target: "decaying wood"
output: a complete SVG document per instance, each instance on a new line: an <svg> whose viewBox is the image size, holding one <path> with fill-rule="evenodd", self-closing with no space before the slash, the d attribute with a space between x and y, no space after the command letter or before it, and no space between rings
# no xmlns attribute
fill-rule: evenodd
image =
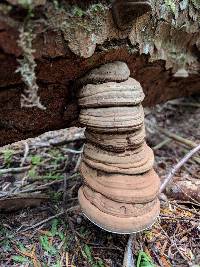
<svg viewBox="0 0 200 267"><path fill-rule="evenodd" d="M198 204L199 202L200 204L200 180L198 179L192 178L194 179L188 180L184 179L184 177L180 177L176 176L171 184L167 187L166 192L167 196L171 197L173 199L184 201L190 201Z"/></svg>
<svg viewBox="0 0 200 267"><path fill-rule="evenodd" d="M200 144L198 145L190 151L175 165L166 177L163 182L160 188L160 193L162 193L166 187L169 182L170 184L170 182L177 171L196 153L199 152L200 148Z"/></svg>
<svg viewBox="0 0 200 267"><path fill-rule="evenodd" d="M72 84L76 79L82 76L88 71L102 64L118 60L125 61L128 65L132 76L141 83L146 95L145 105L153 105L168 99L199 92L199 63L198 59L200 51L199 24L199 4L195 1L170 2L164 1L152 1L152 11L139 17L132 22L132 27L121 31L113 20L110 1L95 1L90 0L84 1L49 1L32 1L26 6L23 1L1 1L0 8L0 56L1 60L0 69L0 145L33 136L48 130L68 127L75 122L78 116L78 111L75 93ZM28 93L27 88L32 86L37 89L42 104L47 110L41 110L36 107L28 108L21 108L21 94ZM23 45L28 44L29 50Z"/></svg>
<svg viewBox="0 0 200 267"><path fill-rule="evenodd" d="M0 199L0 209L1 213L3 211L9 212L24 208L29 207L35 207L39 206L43 203L48 201L49 199L50 198L46 195L42 194L32 194L28 193L30 194L20 194L16 197Z"/></svg>

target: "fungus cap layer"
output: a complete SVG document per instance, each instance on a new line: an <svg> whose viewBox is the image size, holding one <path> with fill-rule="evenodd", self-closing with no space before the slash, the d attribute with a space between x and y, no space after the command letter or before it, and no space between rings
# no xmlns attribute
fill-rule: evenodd
<svg viewBox="0 0 200 267"><path fill-rule="evenodd" d="M144 141L145 135L145 128L143 124L141 127L131 132L119 133L120 134L110 133L104 133L92 132L86 129L85 134L86 140L90 142L91 143L95 144L103 149L110 151L122 152L126 150L131 150L136 148L141 145Z"/></svg>
<svg viewBox="0 0 200 267"><path fill-rule="evenodd" d="M88 72L84 77L80 78L77 82L77 86L83 86L83 85L92 83L93 84L108 82L119 82L124 81L128 79L130 75L130 71L126 63L120 61L116 61L114 62L108 63L100 66L100 67L95 68Z"/></svg>
<svg viewBox="0 0 200 267"><path fill-rule="evenodd" d="M87 164L93 168L104 171L110 173L115 173L131 175L136 174L141 174L146 172L153 168L154 160L154 156L153 152L149 147L149 150L145 155L140 161L134 163L122 164L102 163L98 161L92 160L83 155L82 160Z"/></svg>
<svg viewBox="0 0 200 267"><path fill-rule="evenodd" d="M153 153L150 147L144 142L138 147L133 150L127 150L123 152L114 152L105 150L91 143L87 142L84 147L84 156L92 160L96 161L100 163L111 164L123 165L127 165L134 166L135 164L138 165L138 163L143 162L143 160L148 153L150 157Z"/></svg>
<svg viewBox="0 0 200 267"><path fill-rule="evenodd" d="M80 167L80 171L85 183L94 190L109 198L120 202L133 203L146 203L155 199L158 194L160 186L160 181L158 176L153 169L143 174L138 175L110 174L106 172L100 171L93 168L82 162Z"/></svg>
<svg viewBox="0 0 200 267"><path fill-rule="evenodd" d="M108 199L109 205L107 202L99 193L96 193L88 188L85 191L85 187L81 187L79 190L79 194L78 196L80 205L84 214L94 223L100 227L108 231L118 233L132 233L142 231L146 229L152 225L155 221L159 214L160 208L159 202L157 198L150 203L144 205L140 204L132 204L118 203L114 202L113 205ZM128 214L125 214L127 210Z"/></svg>
<svg viewBox="0 0 200 267"><path fill-rule="evenodd" d="M143 124L144 118L144 113L143 109L141 105L137 105L139 106L125 107L115 107L99 108L95 108L81 109L79 117L79 121L84 127L88 127L90 130L100 132L125 132L133 130L140 128Z"/></svg>
<svg viewBox="0 0 200 267"><path fill-rule="evenodd" d="M144 98L144 94L140 83L133 79L134 78L130 78L126 81L118 83L114 82L109 82L101 84L88 84L80 89L78 95L78 102L81 107L94 107L117 106L125 106L136 105L142 102Z"/></svg>

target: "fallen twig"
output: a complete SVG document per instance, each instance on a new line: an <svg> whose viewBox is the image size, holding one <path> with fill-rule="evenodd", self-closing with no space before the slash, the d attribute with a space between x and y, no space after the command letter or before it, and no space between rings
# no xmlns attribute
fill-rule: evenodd
<svg viewBox="0 0 200 267"><path fill-rule="evenodd" d="M24 155L21 161L20 167L22 167L24 164L28 155L29 151L29 146L27 142L25 141L23 142L25 147Z"/></svg>
<svg viewBox="0 0 200 267"><path fill-rule="evenodd" d="M173 245L177 250L183 259L188 263L188 259L185 255L185 254L181 252L181 251L177 245L176 240L174 240L174 238L172 236L170 237L160 224L159 222L158 224L161 230L167 238L171 244L171 248Z"/></svg>
<svg viewBox="0 0 200 267"><path fill-rule="evenodd" d="M171 102L170 103L171 105L178 106L184 106L189 107L200 108L200 104L199 103L191 102L186 103L182 102L177 102L179 103L173 102L175 103Z"/></svg>
<svg viewBox="0 0 200 267"><path fill-rule="evenodd" d="M34 207L39 206L43 203L48 201L49 199L49 197L43 194L32 194L24 195L26 194L22 194L20 195L15 197L9 198L4 198L0 199L0 211L4 211L9 212L21 209L28 207Z"/></svg>
<svg viewBox="0 0 200 267"><path fill-rule="evenodd" d="M0 169L0 175L10 173L20 173L26 171L27 171L32 167L30 166L26 166L24 167L11 168L5 169Z"/></svg>
<svg viewBox="0 0 200 267"><path fill-rule="evenodd" d="M165 135L175 140L188 146L192 148L194 148L198 146L198 144L188 139L182 137L165 129L158 127L158 130Z"/></svg>
<svg viewBox="0 0 200 267"><path fill-rule="evenodd" d="M196 211L180 205L177 204L179 203L173 202L174 205L179 209L181 209L189 212L200 217L200 213Z"/></svg>
<svg viewBox="0 0 200 267"><path fill-rule="evenodd" d="M135 267L134 261L132 247L133 243L133 239L134 240L136 235L135 234L131 234L129 237L127 245L125 250L123 263L123 267Z"/></svg>
<svg viewBox="0 0 200 267"><path fill-rule="evenodd" d="M199 164L200 164L200 158L196 156L194 156L192 157L193 161L194 161ZM186 153L188 153L189 149L186 149L184 146L183 151Z"/></svg>
<svg viewBox="0 0 200 267"><path fill-rule="evenodd" d="M79 208L79 206L75 206L71 207L66 210L62 211L59 213L55 215L49 217L31 226L26 228L26 229L19 231L21 232L25 232L36 228L50 221L63 215L71 211L73 211Z"/></svg>
<svg viewBox="0 0 200 267"><path fill-rule="evenodd" d="M80 154L82 154L83 150L84 149L78 150L66 148L62 148L62 152L63 151L67 153Z"/></svg>
<svg viewBox="0 0 200 267"><path fill-rule="evenodd" d="M160 188L160 193L163 192L167 185L171 180L175 174L189 159L196 153L200 150L200 144L198 145L194 148L179 161L169 173L162 184Z"/></svg>
<svg viewBox="0 0 200 267"><path fill-rule="evenodd" d="M74 169L74 172L78 172L81 161L82 158L80 154L76 163L76 165Z"/></svg>
<svg viewBox="0 0 200 267"><path fill-rule="evenodd" d="M69 130L69 132L65 138L66 139L62 140L58 139L58 140L55 138L51 140L49 140L49 144L55 146L59 146L63 145L68 144L71 142L74 142L80 140L85 140L84 131L84 129L82 128L77 128L76 127L72 128L71 133Z"/></svg>
<svg viewBox="0 0 200 267"><path fill-rule="evenodd" d="M188 204L200 207L200 203L189 201L179 200L175 200L176 203L179 204ZM170 201L172 203L174 203L174 201Z"/></svg>
<svg viewBox="0 0 200 267"><path fill-rule="evenodd" d="M171 215L167 214L168 215L164 214L161 213L159 216L161 219L166 220L170 220L174 221L173 220L177 221L181 220L179 221L191 221L200 222L200 219L198 219L193 217L189 218L191 217L181 216L173 215L175 216Z"/></svg>
<svg viewBox="0 0 200 267"><path fill-rule="evenodd" d="M165 145L171 142L171 138L167 138L165 139L161 142L153 147L153 149L154 151L161 148Z"/></svg>
<svg viewBox="0 0 200 267"><path fill-rule="evenodd" d="M12 197L27 193L31 193L33 192L45 190L49 188L49 186L56 184L62 183L64 180L62 179L58 179L60 180L55 180L42 185L38 186L34 188L31 188L23 190L16 192L11 193L9 192L7 193L6 191L3 195L2 198L5 198ZM79 176L80 175L76 173L68 177L65 178L68 180L73 179ZM0 198L1 200L1 196Z"/></svg>

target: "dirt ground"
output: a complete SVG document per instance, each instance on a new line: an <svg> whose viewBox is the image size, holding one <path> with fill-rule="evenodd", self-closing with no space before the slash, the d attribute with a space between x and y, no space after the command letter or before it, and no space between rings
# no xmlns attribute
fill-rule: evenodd
<svg viewBox="0 0 200 267"><path fill-rule="evenodd" d="M0 224L0 266L28 266L41 267L46 266L57 267L62 266L118 267L122 266L125 247L128 239L128 235L120 235L108 233L91 224L81 213L77 199L77 192L82 182L81 178L78 172L78 167L84 142L84 129L71 128L69 129L46 133L34 139L29 139L0 148L0 207L1 211ZM142 233L136 235L133 245L133 251L136 262L141 250L151 257L152 265L145 265L145 259L137 267L150 266L162 266L166 267L173 266L200 266L200 190L187 190L184 183L190 183L193 189L200 187L200 155L196 153L178 172L162 198L161 203L161 214L154 226L150 229ZM145 118L148 144L155 150L155 168L162 180L173 167L194 146L200 142L200 97L192 97L168 102L150 109L145 110L146 114ZM168 132L176 134L172 137Z"/></svg>

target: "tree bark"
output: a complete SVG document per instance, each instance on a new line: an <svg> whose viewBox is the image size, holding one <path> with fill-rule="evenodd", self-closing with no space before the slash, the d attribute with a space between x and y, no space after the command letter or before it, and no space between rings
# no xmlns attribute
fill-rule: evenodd
<svg viewBox="0 0 200 267"><path fill-rule="evenodd" d="M146 95L144 105L151 106L169 99L199 93L200 76L199 71L200 40L199 27L199 6L195 0L188 4L183 1L179 3L164 4L167 1L157 1L152 3L152 11L133 20L131 29L120 30L114 22L112 15L110 1L55 1L35 0L30 4L19 4L24 1L11 0L0 3L0 60L0 145L37 135L46 131L68 127L75 124L79 113L76 101L76 94L73 85L74 81L91 69L108 62L119 60L127 62L132 76L140 82ZM47 108L43 110L36 107L29 108L21 107L21 95L27 87L26 62L31 70L30 62L36 62L36 67L31 67L37 79L35 83L39 88L38 94L42 105ZM27 50L22 41L22 37L29 38L33 37L31 49ZM22 28L25 35L20 35ZM21 67L21 72L15 72Z"/></svg>

